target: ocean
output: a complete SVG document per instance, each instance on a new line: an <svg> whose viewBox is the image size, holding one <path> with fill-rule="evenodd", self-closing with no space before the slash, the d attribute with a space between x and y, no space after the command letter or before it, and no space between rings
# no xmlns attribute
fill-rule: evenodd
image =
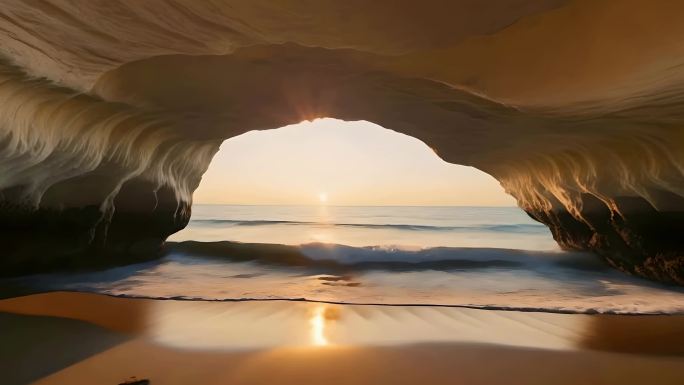
<svg viewBox="0 0 684 385"><path fill-rule="evenodd" d="M75 290L131 297L232 301L257 300L304 300L337 303L462 306L471 308L590 313L684 313L684 290L636 278L615 270L590 253L570 252L559 249L547 228L514 207L437 207L266 206L194 205L191 221L186 229L170 237L162 258L154 261L94 272L48 274L14 279L23 285L40 290Z"/></svg>
<svg viewBox="0 0 684 385"><path fill-rule="evenodd" d="M230 240L240 242L297 245L315 243L334 244L358 247L394 247L402 249L422 249L438 247L486 247L551 251L559 249L545 226L533 220L519 208L509 207L352 206L258 206L194 205L191 222L187 228L171 237L172 241L195 241L210 242Z"/></svg>

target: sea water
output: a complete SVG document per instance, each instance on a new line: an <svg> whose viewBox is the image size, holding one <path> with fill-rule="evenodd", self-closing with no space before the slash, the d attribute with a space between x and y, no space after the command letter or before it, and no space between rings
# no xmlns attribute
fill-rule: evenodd
<svg viewBox="0 0 684 385"><path fill-rule="evenodd" d="M195 205L189 227L169 238L174 241L229 241L299 245L313 243L337 244L357 247L372 246L394 246L404 249L419 249L439 247L486 247L529 250L559 250L546 226L533 220L520 209L513 207L351 206L255 206Z"/></svg>
<svg viewBox="0 0 684 385"><path fill-rule="evenodd" d="M22 284L42 290L81 290L122 296L198 300L307 300L339 303L437 305L564 312L641 313L684 313L684 290L626 275L608 266L595 254L563 251L557 246L548 229L515 207L406 207L258 206L195 205L190 223L184 230L170 237L163 259L96 272L42 275L20 278Z"/></svg>

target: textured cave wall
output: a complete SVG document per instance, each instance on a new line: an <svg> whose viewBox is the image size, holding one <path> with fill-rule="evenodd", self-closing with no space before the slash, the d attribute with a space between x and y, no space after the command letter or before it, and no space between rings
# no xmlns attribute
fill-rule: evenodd
<svg viewBox="0 0 684 385"><path fill-rule="evenodd" d="M155 257L167 236L183 228L189 220L192 193L221 141L178 134L176 124L161 114L140 111L125 105L112 103L26 76L18 67L0 63L0 169L0 240L2 244L1 275L13 275L60 268L99 266Z"/></svg>
<svg viewBox="0 0 684 385"><path fill-rule="evenodd" d="M0 11L0 168L0 224L7 252L1 261L5 275L50 268L125 261L154 256L166 237L187 224L193 192L222 140L256 129L271 129L318 116L371 121L422 140L447 162L473 166L493 175L532 217L549 226L557 242L568 249L593 250L619 269L659 281L684 283L684 45L683 4L670 1L511 0L483 1L287 1L73 1L27 2L8 0Z"/></svg>

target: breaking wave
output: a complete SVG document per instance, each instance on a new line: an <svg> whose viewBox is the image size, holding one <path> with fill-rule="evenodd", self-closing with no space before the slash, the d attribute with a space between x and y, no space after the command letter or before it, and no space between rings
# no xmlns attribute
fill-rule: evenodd
<svg viewBox="0 0 684 385"><path fill-rule="evenodd" d="M123 297L201 301L309 301L325 303L464 307L468 308L565 313L684 314L684 291L626 275L606 267L599 259L589 253L542 252L489 248L432 248L417 250L405 250L389 247L354 247L330 244L289 245L229 242L190 242L168 243L165 257L156 261L93 272L47 274L14 279L9 286L21 287L24 293L59 290L91 292Z"/></svg>
<svg viewBox="0 0 684 385"><path fill-rule="evenodd" d="M557 265L565 267L586 270L598 270L605 269L607 265L590 253L548 252L490 248L445 247L427 248L414 250L391 246L355 247L336 244L312 243L301 245L289 245L258 243L246 243L226 241L212 242L186 241L166 243L166 255L177 254L187 256L217 258L235 262L242 261L252 261L263 264L331 269L335 271L344 270L387 270L415 271L432 269L437 270L500 268L514 269Z"/></svg>

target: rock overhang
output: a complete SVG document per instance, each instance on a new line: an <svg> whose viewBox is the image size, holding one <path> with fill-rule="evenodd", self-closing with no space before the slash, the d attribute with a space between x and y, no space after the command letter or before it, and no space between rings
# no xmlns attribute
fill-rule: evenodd
<svg viewBox="0 0 684 385"><path fill-rule="evenodd" d="M72 3L42 4L10 3L5 11L1 98L6 101L2 108L3 225L12 256L8 271L30 271L41 246L66 237L59 259L39 258L48 266L81 259L87 254L108 256L153 254L165 238L187 224L192 194L222 140L255 129L269 129L318 117L369 121L422 140L447 161L476 167L496 177L527 213L550 227L555 239L565 248L594 250L622 270L663 281L683 283L684 181L682 177L684 47L676 42L684 33L671 3L612 2L508 0L485 7L473 1L408 3L403 8L384 2L350 4L324 1L303 9L297 2L224 3L214 10L192 1L175 8L163 2L155 5L119 2L82 4L77 15L107 16L100 25L77 17ZM47 241L32 243L28 228Z"/></svg>

